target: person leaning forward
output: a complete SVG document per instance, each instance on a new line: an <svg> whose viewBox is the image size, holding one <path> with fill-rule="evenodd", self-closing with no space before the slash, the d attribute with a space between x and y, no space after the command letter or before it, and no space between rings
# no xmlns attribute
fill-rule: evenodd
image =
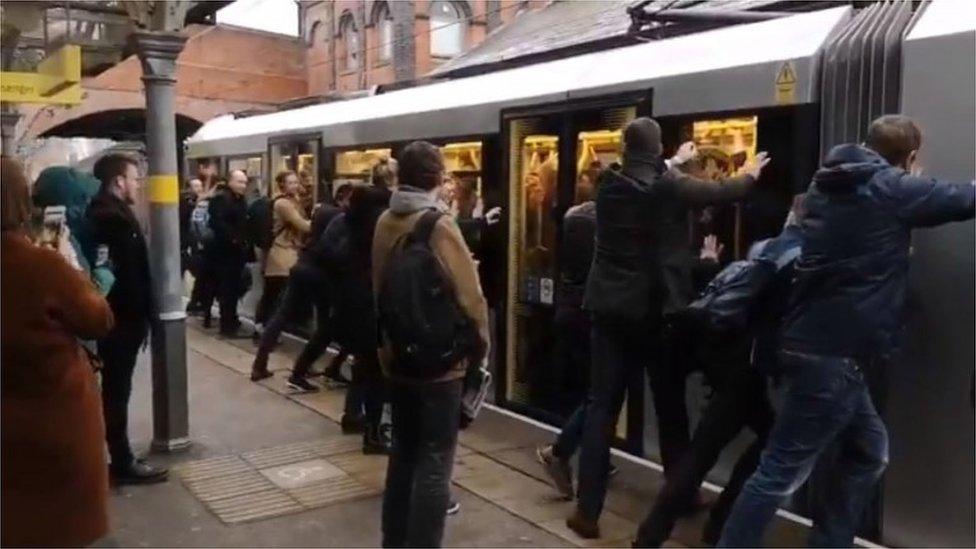
<svg viewBox="0 0 976 549"><path fill-rule="evenodd" d="M599 538L598 521L606 495L611 426L623 403L627 380L635 368L646 368L654 398L663 461L666 475L689 442L688 420L684 402L684 377L666 357L662 313L676 312L692 298L690 245L686 219L690 206L728 202L742 198L749 191L767 161L762 153L746 168L746 175L718 182L701 180L677 170L662 159L661 129L655 120L644 117L632 121L625 129L622 167L606 170L596 200L597 219L595 256L584 297L584 308L593 313L591 382L593 399L584 428L579 477L579 502L567 525L584 538ZM694 144L684 144L669 164L675 167L695 157Z"/></svg>

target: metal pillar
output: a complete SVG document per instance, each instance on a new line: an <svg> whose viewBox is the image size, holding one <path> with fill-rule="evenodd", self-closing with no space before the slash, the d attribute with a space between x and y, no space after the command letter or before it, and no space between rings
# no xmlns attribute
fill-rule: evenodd
<svg viewBox="0 0 976 549"><path fill-rule="evenodd" d="M2 137L2 155L12 157L16 156L16 127L22 115L17 111L9 108L5 105L0 115L0 137Z"/></svg>
<svg viewBox="0 0 976 549"><path fill-rule="evenodd" d="M147 194L150 204L150 263L153 297L159 313L152 326L152 359L153 449L164 451L180 450L189 446L185 312L182 300L183 288L180 266L178 205L179 193L174 102L176 60L184 45L186 38L174 32L136 31L131 37L142 65L146 99L146 133L149 173Z"/></svg>

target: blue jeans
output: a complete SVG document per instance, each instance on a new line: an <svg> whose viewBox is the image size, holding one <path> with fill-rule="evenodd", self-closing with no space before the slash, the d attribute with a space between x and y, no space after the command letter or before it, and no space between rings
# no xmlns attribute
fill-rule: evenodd
<svg viewBox="0 0 976 549"><path fill-rule="evenodd" d="M850 547L872 489L885 469L888 458L888 437L884 425L875 409L857 361L846 358L783 352L783 364L789 386L784 405L774 424L768 444L761 456L759 467L746 483L727 520L718 547L761 547L764 531L780 504L806 481L822 452L836 439L840 449L825 497L813 511L814 525L808 545L818 547Z"/></svg>

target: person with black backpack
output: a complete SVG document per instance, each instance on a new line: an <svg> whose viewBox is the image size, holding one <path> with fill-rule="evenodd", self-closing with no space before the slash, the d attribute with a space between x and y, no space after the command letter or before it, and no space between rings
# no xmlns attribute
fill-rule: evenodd
<svg viewBox="0 0 976 549"><path fill-rule="evenodd" d="M311 223L305 216L299 197L301 186L297 173L290 171L282 171L275 176L275 184L277 193L273 198L261 197L251 203L248 208L248 229L252 243L264 253L263 271L264 279L264 288L255 313L256 335L260 326L264 326L275 311L285 290L290 269L297 263L300 250L304 247L305 239L311 228Z"/></svg>
<svg viewBox="0 0 976 549"><path fill-rule="evenodd" d="M475 379L489 346L487 305L481 291L475 262L457 225L438 200L438 191L444 177L444 162L439 148L420 140L405 147L400 156L400 185L391 198L390 209L379 218L373 241L373 275L381 345L379 355L383 369L389 380L393 427L393 445L387 473L384 496L382 526L383 547L440 547L450 495L451 472L461 418L465 381Z"/></svg>
<svg viewBox="0 0 976 549"><path fill-rule="evenodd" d="M702 482L728 444L745 428L757 437L740 456L723 491L711 509L703 527L702 542L710 546L716 545L732 505L746 480L756 468L774 420L774 414L766 387L766 377L779 377L776 356L779 328L789 296L795 259L800 255L801 239L797 224L802 215L802 195L798 195L780 236L754 244L746 259L729 264L710 281L699 297L677 316L680 329L696 342L691 362L701 371L713 392L687 449L674 468L638 531L633 547L659 547L668 539L677 520L692 503Z"/></svg>

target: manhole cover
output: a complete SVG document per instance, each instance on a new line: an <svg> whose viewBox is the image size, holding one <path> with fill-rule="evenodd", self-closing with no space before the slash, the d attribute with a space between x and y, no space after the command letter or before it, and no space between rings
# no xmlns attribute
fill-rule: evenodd
<svg viewBox="0 0 976 549"><path fill-rule="evenodd" d="M336 477L346 476L345 472L323 459L315 459L261 470L260 472L274 484L286 490L312 485Z"/></svg>

